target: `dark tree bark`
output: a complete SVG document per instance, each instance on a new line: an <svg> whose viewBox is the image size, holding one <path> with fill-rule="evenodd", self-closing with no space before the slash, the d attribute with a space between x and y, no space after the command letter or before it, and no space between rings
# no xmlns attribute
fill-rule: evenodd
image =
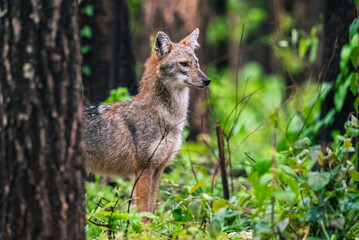
<svg viewBox="0 0 359 240"><path fill-rule="evenodd" d="M30 1L4 0L0 2L0 9L4 15L0 19L0 239L84 239L85 214L83 181L84 177L83 163L81 157L81 110L80 87L81 80L78 11L77 0L34 0Z"/></svg>
<svg viewBox="0 0 359 240"><path fill-rule="evenodd" d="M168 34L172 41L177 42L188 35L197 27L200 29L200 33L198 41L202 47L196 52L200 63L204 67L208 62L206 36L206 29L207 29L209 9L208 8L209 0L195 0L191 1L183 0L168 1L156 0L146 0L144 7L145 11L144 18L147 33L147 37L151 35L155 35L157 31L161 30ZM198 134L203 133L211 134L211 123L209 119L209 111L205 104L205 103L208 98L208 94L207 90L199 89L191 89L191 96L189 110L190 134L188 138L190 140L195 140ZM143 59L149 57L151 44L145 44L143 52L149 55L143 57Z"/></svg>
<svg viewBox="0 0 359 240"><path fill-rule="evenodd" d="M83 2L83 4L92 5L94 9L94 15L89 17L84 14L81 15L81 25L90 27L92 31L92 38L82 38L82 44L90 46L92 50L88 53L84 55L84 64L89 66L91 70L90 76L84 76L85 96L88 102L97 102L105 100L109 95L110 90L121 86L128 88L131 95L137 94L138 89L135 72L135 61L132 49L130 27L126 0L105 0L103 1L89 0Z"/></svg>
<svg viewBox="0 0 359 240"><path fill-rule="evenodd" d="M356 15L356 10L352 0L344 0L340 1L330 0L326 0L326 3L324 11L324 38L323 59L323 63L325 70L324 81L333 83L333 86L340 71L339 65L340 59L340 53L343 45L347 43L349 39L348 33L349 31L349 27ZM345 102L342 111L334 116L334 123L330 126L322 128L319 133L318 138L324 145L332 140L331 133L332 129L340 129L343 134L344 130L344 124L349 114L355 110L353 105L355 98L349 90ZM330 110L334 108L334 90L331 90L326 97L326 98L322 105L321 114L321 118L324 118Z"/></svg>

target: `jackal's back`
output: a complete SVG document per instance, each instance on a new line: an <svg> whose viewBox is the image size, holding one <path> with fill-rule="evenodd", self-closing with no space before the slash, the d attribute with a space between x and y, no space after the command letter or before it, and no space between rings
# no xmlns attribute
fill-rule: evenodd
<svg viewBox="0 0 359 240"><path fill-rule="evenodd" d="M83 111L84 127L85 157L87 169L94 172L109 174L125 174L132 173L139 169L143 168L150 160L150 165L155 168L159 165L166 164L173 156L180 146L183 123L176 122L174 124L161 117L156 108L141 101L127 101L117 103L110 105L104 105L98 104L94 105L84 106ZM163 139L164 134L167 136Z"/></svg>

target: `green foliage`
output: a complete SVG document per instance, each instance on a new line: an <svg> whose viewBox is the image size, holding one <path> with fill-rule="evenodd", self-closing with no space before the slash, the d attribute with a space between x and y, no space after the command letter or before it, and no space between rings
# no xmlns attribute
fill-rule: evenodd
<svg viewBox="0 0 359 240"><path fill-rule="evenodd" d="M94 10L92 5L86 5L82 10L83 13L89 17L92 17L93 16L93 12Z"/></svg>
<svg viewBox="0 0 359 240"><path fill-rule="evenodd" d="M92 38L92 31L90 27L88 26L84 26L81 30L81 36L84 37L88 38Z"/></svg>
<svg viewBox="0 0 359 240"><path fill-rule="evenodd" d="M118 101L125 101L130 99L130 96L127 88L119 87L116 89L114 89L110 91L110 96L103 102L108 104Z"/></svg>
<svg viewBox="0 0 359 240"><path fill-rule="evenodd" d="M343 106L348 90L350 90L355 97L359 91L358 84L359 86L359 74L358 70L359 64L359 35L358 31L359 27L359 18L355 18L351 24L349 30L349 43L345 44L341 50L340 73L336 81L335 89L336 89L334 98L335 108L336 112L340 112ZM359 98L356 98L354 105L356 112L358 112L359 102ZM355 70L351 71L351 67Z"/></svg>
<svg viewBox="0 0 359 240"><path fill-rule="evenodd" d="M91 68L87 65L83 65L82 68L82 73L86 76L90 76L91 74Z"/></svg>
<svg viewBox="0 0 359 240"><path fill-rule="evenodd" d="M227 39L228 39L229 32L228 31L228 21L226 17L222 16L218 16L218 17L212 19L209 23L207 30L207 35L208 43L211 45L217 45L226 40Z"/></svg>

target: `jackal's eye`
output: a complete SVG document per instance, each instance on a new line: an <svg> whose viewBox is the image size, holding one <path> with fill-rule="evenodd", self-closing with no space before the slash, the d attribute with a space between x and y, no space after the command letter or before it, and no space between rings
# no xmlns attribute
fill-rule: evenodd
<svg viewBox="0 0 359 240"><path fill-rule="evenodd" d="M184 67L189 67L189 66L188 62L180 62L180 65Z"/></svg>

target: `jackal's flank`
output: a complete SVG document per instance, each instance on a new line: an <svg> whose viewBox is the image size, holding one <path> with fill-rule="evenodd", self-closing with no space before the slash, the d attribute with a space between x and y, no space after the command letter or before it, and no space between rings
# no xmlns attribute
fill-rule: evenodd
<svg viewBox="0 0 359 240"><path fill-rule="evenodd" d="M87 170L98 173L120 175L135 173L137 177L143 172L136 186L137 205L139 211L145 211L154 212L157 194L161 175L165 167L174 156L180 147L183 128L186 121L189 95L189 87L202 88L210 84L210 80L201 70L194 50L199 47L197 40L200 31L196 29L179 43L172 43L168 36L162 32L158 32L155 41L155 51L145 63L145 70L140 83L140 93L129 101L119 102L108 105L103 104L84 106L83 111L84 124L85 160Z"/></svg>

